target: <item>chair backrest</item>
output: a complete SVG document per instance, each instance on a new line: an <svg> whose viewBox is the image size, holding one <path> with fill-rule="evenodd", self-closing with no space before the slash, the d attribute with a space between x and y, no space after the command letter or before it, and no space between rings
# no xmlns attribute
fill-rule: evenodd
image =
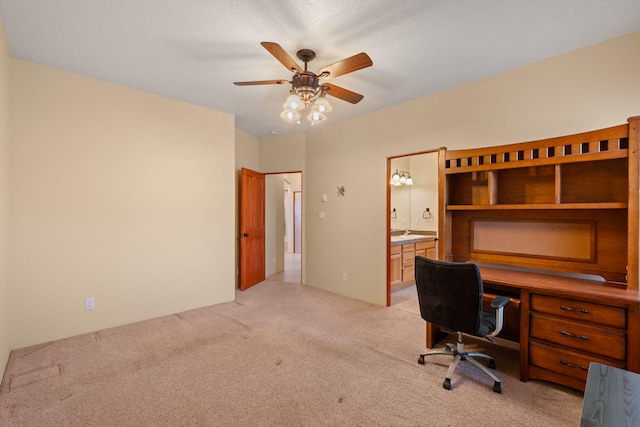
<svg viewBox="0 0 640 427"><path fill-rule="evenodd" d="M415 277L421 314L423 319L455 332L461 332L469 334L478 335L482 317L482 306L483 286L479 269L474 263L446 262L415 256Z"/></svg>

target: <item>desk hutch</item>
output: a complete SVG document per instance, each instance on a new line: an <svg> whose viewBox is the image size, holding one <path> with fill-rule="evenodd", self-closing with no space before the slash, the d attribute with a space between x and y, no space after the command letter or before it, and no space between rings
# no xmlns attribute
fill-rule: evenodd
<svg viewBox="0 0 640 427"><path fill-rule="evenodd" d="M524 143L465 150L440 150L440 213L438 259L479 263L486 293L511 296L503 337L520 343L520 380L541 379L584 390L589 363L598 362L640 373L640 299L638 278L639 198L638 152L640 117L632 117L623 125L584 133ZM427 346L432 347L439 338L437 325L427 324Z"/></svg>

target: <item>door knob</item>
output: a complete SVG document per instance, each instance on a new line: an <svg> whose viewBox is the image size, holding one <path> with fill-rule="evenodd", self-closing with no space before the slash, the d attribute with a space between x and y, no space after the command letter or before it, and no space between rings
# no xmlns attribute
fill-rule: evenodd
<svg viewBox="0 0 640 427"><path fill-rule="evenodd" d="M250 235L247 233L241 233L240 235L241 239L243 237L247 237Z"/></svg>

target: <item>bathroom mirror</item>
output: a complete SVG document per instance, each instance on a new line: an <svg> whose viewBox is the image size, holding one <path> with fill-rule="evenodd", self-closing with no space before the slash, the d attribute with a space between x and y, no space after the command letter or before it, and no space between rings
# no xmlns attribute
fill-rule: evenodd
<svg viewBox="0 0 640 427"><path fill-rule="evenodd" d="M405 156L391 159L391 174L404 172L405 177L410 176L413 181L412 185L403 184L398 186L390 184L390 200L391 204L390 217L390 226L392 230L437 231L438 191L438 152L427 153Z"/></svg>

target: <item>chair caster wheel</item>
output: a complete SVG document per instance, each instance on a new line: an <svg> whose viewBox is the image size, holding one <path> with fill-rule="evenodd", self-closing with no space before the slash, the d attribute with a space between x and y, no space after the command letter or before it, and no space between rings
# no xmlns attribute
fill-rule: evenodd
<svg viewBox="0 0 640 427"><path fill-rule="evenodd" d="M425 363L425 355L420 355L418 361L419 364L424 365Z"/></svg>
<svg viewBox="0 0 640 427"><path fill-rule="evenodd" d="M496 364L494 359L489 359L488 366L491 369L496 369Z"/></svg>
<svg viewBox="0 0 640 427"><path fill-rule="evenodd" d="M502 392L501 383L499 382L495 382L493 387L493 391L497 393L501 393Z"/></svg>
<svg viewBox="0 0 640 427"><path fill-rule="evenodd" d="M451 390L451 380L448 378L446 378L443 383L443 388L449 390ZM495 385L494 387L494 392L495 390Z"/></svg>

